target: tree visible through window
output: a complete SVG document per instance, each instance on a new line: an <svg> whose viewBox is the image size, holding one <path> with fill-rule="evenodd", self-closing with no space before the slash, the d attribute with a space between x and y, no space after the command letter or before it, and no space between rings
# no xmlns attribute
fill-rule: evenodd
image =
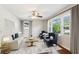
<svg viewBox="0 0 79 59"><path fill-rule="evenodd" d="M71 22L71 15L70 11L67 12L62 14L55 17L51 19L50 20L49 27L49 31L51 31L57 33L68 35L70 35L70 30L71 26L70 28Z"/></svg>
<svg viewBox="0 0 79 59"><path fill-rule="evenodd" d="M69 34L70 32L70 16L68 15L63 17L64 25L64 34Z"/></svg>
<svg viewBox="0 0 79 59"><path fill-rule="evenodd" d="M52 26L53 32L58 33L60 33L61 29L60 25L61 27L61 22L60 18L56 18L58 19L54 19L52 23Z"/></svg>

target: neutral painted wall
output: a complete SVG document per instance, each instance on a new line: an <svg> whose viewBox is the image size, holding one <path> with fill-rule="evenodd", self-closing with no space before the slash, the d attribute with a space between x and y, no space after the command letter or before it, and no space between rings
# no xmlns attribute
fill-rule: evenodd
<svg viewBox="0 0 79 59"><path fill-rule="evenodd" d="M7 25L6 27L6 21L9 20L14 23L14 34L15 33L18 32L22 31L21 30L20 24L21 25L19 20L7 10L3 7L0 5L0 36L4 35L5 32L6 34L6 29ZM13 32L11 33L8 34L12 34Z"/></svg>
<svg viewBox="0 0 79 59"><path fill-rule="evenodd" d="M41 20L33 20L32 23L32 35L34 36L38 36L42 30L48 31L47 30L47 21Z"/></svg>
<svg viewBox="0 0 79 59"><path fill-rule="evenodd" d="M70 42L71 38L70 40L70 35L65 35L64 32L63 27L63 23L60 25L62 26L60 35L58 39L58 44L59 44L65 48L69 50L70 50ZM64 19L62 17L67 15L71 15L71 11L69 11L64 13L58 16L61 17L61 21ZM71 29L71 26L70 27Z"/></svg>
<svg viewBox="0 0 79 59"><path fill-rule="evenodd" d="M48 27L47 29L48 24L47 26L48 23L48 20L43 20L43 30L46 31L47 31Z"/></svg>
<svg viewBox="0 0 79 59"><path fill-rule="evenodd" d="M62 35L58 37L58 44L59 44L65 48L69 50L70 50L70 36L66 35Z"/></svg>

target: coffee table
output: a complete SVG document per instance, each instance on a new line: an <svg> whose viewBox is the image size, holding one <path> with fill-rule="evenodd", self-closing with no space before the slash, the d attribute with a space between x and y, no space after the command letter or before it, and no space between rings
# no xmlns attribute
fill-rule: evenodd
<svg viewBox="0 0 79 59"><path fill-rule="evenodd" d="M34 46L34 42L38 42L39 41L34 39L30 39L26 41L26 43L30 43L31 44L27 47L31 47Z"/></svg>

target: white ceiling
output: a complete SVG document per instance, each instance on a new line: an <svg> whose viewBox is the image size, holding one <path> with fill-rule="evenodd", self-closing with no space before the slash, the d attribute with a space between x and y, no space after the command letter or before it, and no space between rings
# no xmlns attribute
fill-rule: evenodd
<svg viewBox="0 0 79 59"><path fill-rule="evenodd" d="M28 20L32 19L28 16L31 16L33 10L36 9L37 9L37 10L40 14L41 15L44 17L40 19L44 19L42 20L47 19L48 19L52 17L57 13L64 9L65 8L70 7L68 6L72 6L68 4L10 4L12 5L8 4L7 5L3 5L3 7L4 7L14 15L18 17L19 19L23 20L27 19Z"/></svg>

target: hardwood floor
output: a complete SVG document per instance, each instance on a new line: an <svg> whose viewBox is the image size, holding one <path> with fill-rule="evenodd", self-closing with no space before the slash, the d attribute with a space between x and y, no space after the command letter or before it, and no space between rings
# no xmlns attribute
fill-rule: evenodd
<svg viewBox="0 0 79 59"><path fill-rule="evenodd" d="M71 54L71 52L65 48L60 45L57 45L62 49L56 50L61 54Z"/></svg>
<svg viewBox="0 0 79 59"><path fill-rule="evenodd" d="M57 51L61 54L72 54L70 52L64 49L62 49Z"/></svg>

